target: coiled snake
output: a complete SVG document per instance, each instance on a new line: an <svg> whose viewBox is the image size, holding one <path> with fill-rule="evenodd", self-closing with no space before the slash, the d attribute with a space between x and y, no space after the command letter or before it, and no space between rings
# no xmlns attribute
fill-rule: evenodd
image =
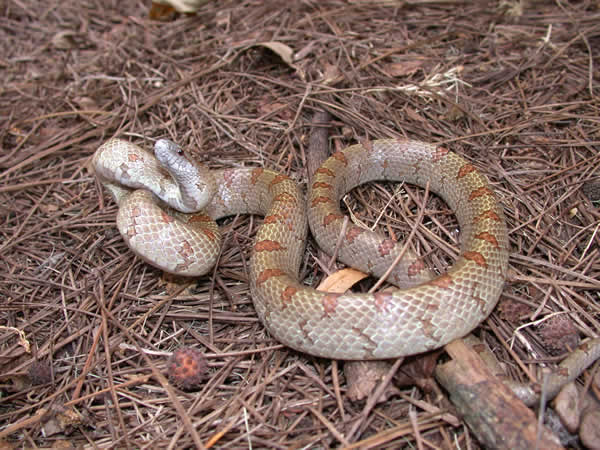
<svg viewBox="0 0 600 450"><path fill-rule="evenodd" d="M213 266L219 253L220 235L214 220L230 214L259 214L265 217L256 237L250 263L250 287L256 310L262 322L274 337L285 345L316 356L340 359L378 359L404 356L434 349L467 334L489 315L499 298L506 275L508 256L508 238L502 210L485 178L467 161L442 147L411 140L379 140L352 146L333 155L317 171L311 183L307 203L296 182L284 175L261 168L230 169L211 171L192 162L177 145L167 140L156 141L155 155L127 141L113 139L101 146L94 155L93 164L98 177L119 204L117 225L126 242L137 255L158 268L181 275L203 275ZM399 263L389 281L412 286L406 289L368 294L333 294L320 292L299 282L298 275L306 239L308 217L313 234L321 247L332 253L342 231L343 217L339 208L339 197L357 185L375 179L402 181L422 186L427 184L446 201L455 213L461 229L461 253L454 265L444 274L424 283L424 266L417 259ZM354 267L380 277L403 246L351 224L344 232L338 258Z"/></svg>

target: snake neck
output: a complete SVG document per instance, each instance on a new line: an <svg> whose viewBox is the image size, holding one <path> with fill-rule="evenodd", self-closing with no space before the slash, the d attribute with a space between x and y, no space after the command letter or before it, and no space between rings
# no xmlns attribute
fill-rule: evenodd
<svg viewBox="0 0 600 450"><path fill-rule="evenodd" d="M200 211L206 207L216 192L216 184L213 175L209 169L189 158L179 145L167 139L160 139L155 144L154 150L157 160L169 173L172 178L173 183L163 183L159 192L154 192L158 197L177 210L184 213L192 213Z"/></svg>

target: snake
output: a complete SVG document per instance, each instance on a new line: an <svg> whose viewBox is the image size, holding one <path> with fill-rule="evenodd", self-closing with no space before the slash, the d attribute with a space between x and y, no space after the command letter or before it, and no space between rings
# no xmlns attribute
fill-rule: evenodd
<svg viewBox="0 0 600 450"><path fill-rule="evenodd" d="M92 164L97 177L118 204L117 228L132 251L142 259L161 270L184 276L203 276L218 262L221 234L215 221L228 215L255 214L264 216L252 247L249 268L250 293L259 319L274 338L288 347L319 357L346 360L371 360L403 357L436 349L471 332L491 313L501 294L506 277L509 253L508 234L503 211L486 177L470 162L443 146L407 139L384 139L361 142L336 152L316 171L308 185L306 199L299 184L289 176L261 167L241 167L212 170L194 160L189 153L168 139L156 140L153 152L125 140L113 138L100 146L93 155ZM373 180L397 181L428 188L442 198L454 213L460 228L460 253L448 270L431 279L422 260L412 256L401 259L388 275L387 282L407 287L370 293L347 292L342 294L321 292L299 280L309 225L318 246L346 264L380 278L405 251L403 244L346 220L339 206L341 196L355 187Z"/></svg>

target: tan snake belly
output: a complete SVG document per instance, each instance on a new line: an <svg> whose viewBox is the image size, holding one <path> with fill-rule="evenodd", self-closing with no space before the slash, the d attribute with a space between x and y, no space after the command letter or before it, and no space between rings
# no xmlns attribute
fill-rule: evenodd
<svg viewBox="0 0 600 450"><path fill-rule="evenodd" d="M217 190L204 212L213 219L240 213L260 214L266 217L256 236L250 263L250 287L256 310L262 322L273 336L285 345L317 356L341 359L378 359L404 356L434 349L467 334L489 315L499 298L506 274L508 257L508 238L502 211L485 178L467 161L441 147L410 140L380 140L350 147L333 155L316 173L311 183L307 203L295 180L267 169L229 169L210 172L215 182L193 179L192 183L201 191ZM461 229L461 252L455 264L446 273L420 284L423 265L416 261L400 264L389 281L408 283L412 288L369 294L350 293L334 294L320 292L297 281L305 244L308 216L313 234L323 249L332 252L341 233L343 217L339 209L339 197L355 186L371 180L397 180L429 187L446 201L455 213ZM156 195L171 191L167 185L172 182L147 151L125 141L111 140L98 149L94 157L95 172L120 204L118 226L129 246L145 260L165 270L189 275L207 272L218 255L219 237L217 227L202 214L173 214L172 210L158 209L156 198L144 190L131 192L121 184L139 188L143 182L129 182L138 177L149 179ZM398 253L400 245L350 224L342 237L339 258L349 265L380 276ZM210 261L196 268L196 258L206 258ZM150 176L142 172L149 166L154 172Z"/></svg>

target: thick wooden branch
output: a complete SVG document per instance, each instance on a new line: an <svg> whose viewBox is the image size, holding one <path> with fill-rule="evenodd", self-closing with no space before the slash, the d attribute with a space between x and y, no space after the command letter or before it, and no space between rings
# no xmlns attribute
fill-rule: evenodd
<svg viewBox="0 0 600 450"><path fill-rule="evenodd" d="M479 356L460 339L449 343L445 348L453 360L436 368L436 377L449 393L453 404L480 442L488 448L504 448L530 450L537 449L561 449L562 447L552 432L538 422L535 414L520 401L507 386L494 376Z"/></svg>

